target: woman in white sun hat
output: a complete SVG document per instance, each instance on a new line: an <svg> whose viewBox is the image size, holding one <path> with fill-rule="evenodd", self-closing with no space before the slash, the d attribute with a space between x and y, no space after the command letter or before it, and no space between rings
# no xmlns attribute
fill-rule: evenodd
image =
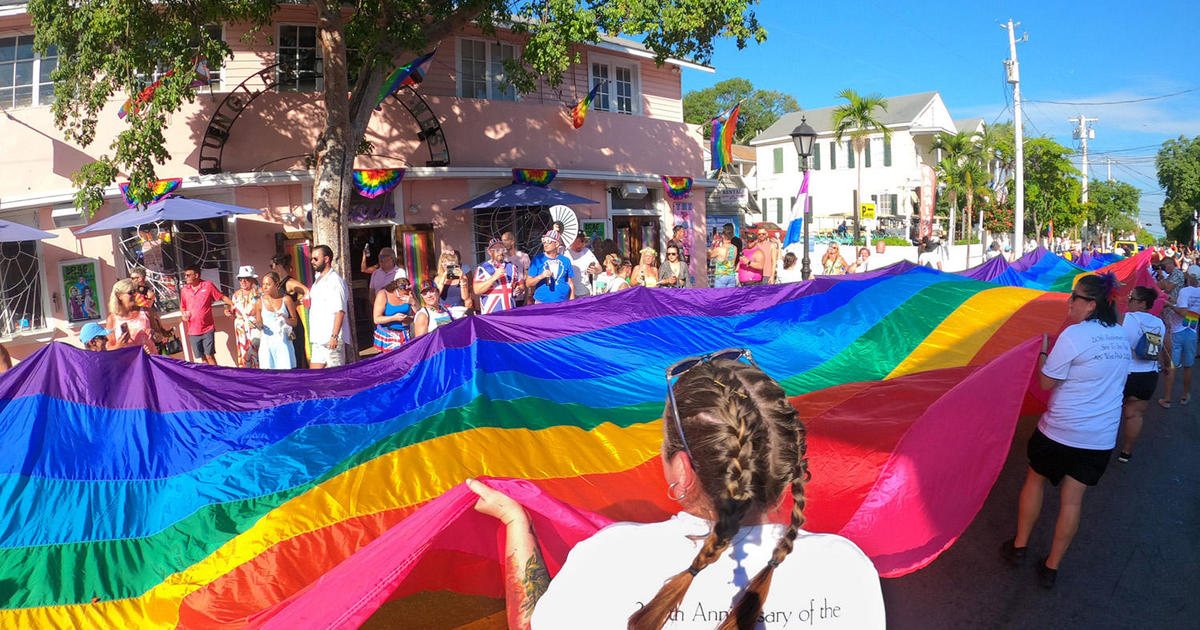
<svg viewBox="0 0 1200 630"><path fill-rule="evenodd" d="M258 353L256 347L260 332L256 327L256 308L262 295L258 286L258 276L252 265L242 265L237 275L240 287L232 296L234 319L234 328L237 347L237 367L258 367Z"/></svg>

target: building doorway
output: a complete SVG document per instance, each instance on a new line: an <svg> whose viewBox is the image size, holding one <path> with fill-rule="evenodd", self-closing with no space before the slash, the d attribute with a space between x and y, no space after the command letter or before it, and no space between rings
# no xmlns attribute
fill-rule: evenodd
<svg viewBox="0 0 1200 630"><path fill-rule="evenodd" d="M347 280L350 290L350 299L354 302L355 328L355 338L360 351L373 347L373 335L374 331L373 314L374 296L370 294L369 285L370 275L362 272L364 252L366 256L365 266L369 267L378 264L378 252L384 248L392 248L395 252L394 225L387 224L375 226L350 226L349 233L348 266L350 270L350 276Z"/></svg>
<svg viewBox="0 0 1200 630"><path fill-rule="evenodd" d="M661 242L661 223L658 216L617 216L612 217L613 230L618 252L621 257L631 260L634 264L638 264L639 260L638 252L645 247L651 247L657 251Z"/></svg>

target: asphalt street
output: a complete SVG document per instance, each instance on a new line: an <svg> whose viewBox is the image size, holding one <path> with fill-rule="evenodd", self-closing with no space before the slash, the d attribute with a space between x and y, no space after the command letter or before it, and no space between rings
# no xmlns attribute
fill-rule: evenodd
<svg viewBox="0 0 1200 630"><path fill-rule="evenodd" d="M1031 539L1026 564L1013 569L1000 558L1000 545L1015 534L1017 499L1027 470L1026 443L1036 424L1037 417L1022 417L1005 465L983 508L958 542L928 566L905 577L882 580L890 630L983 628L1014 629L1200 628L1200 398L1187 405L1163 409L1152 402L1147 413L1142 436L1129 463L1117 463L1114 455L1102 480L1085 494L1080 529L1062 561L1055 589L1047 591L1037 585L1034 565L1049 549L1059 502L1057 489L1047 486L1045 504Z"/></svg>

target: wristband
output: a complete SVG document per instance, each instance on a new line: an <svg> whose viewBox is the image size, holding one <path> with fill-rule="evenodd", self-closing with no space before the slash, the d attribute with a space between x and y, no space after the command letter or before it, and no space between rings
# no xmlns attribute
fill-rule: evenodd
<svg viewBox="0 0 1200 630"><path fill-rule="evenodd" d="M1047 355L1048 357L1048 352L1044 350L1039 352L1039 355Z"/></svg>

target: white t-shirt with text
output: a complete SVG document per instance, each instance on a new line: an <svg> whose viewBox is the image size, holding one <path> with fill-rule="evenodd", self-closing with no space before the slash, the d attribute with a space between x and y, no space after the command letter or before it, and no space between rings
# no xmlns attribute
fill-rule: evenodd
<svg viewBox="0 0 1200 630"><path fill-rule="evenodd" d="M1065 381L1053 390L1047 409L1037 425L1042 434L1061 444L1083 449L1104 450L1115 447L1123 400L1124 385L1133 355L1124 328L1120 326L1105 326L1093 319L1068 326L1060 335L1050 351L1041 372L1048 377Z"/></svg>
<svg viewBox="0 0 1200 630"><path fill-rule="evenodd" d="M535 608L530 624L536 630L576 628L625 630L629 616L652 598L666 579L690 566L712 524L689 513L681 513L662 523L616 523L577 544ZM849 540L836 535L799 532L793 550L775 571L758 627L773 630L785 628L844 629L884 629L885 615L878 574L870 559ZM698 573L683 600L663 628L712 630L727 615L732 601L753 576L766 565L785 526L774 524L742 527L719 559Z"/></svg>
<svg viewBox="0 0 1200 630"><path fill-rule="evenodd" d="M1166 329L1164 322L1159 318L1147 312L1127 312L1122 324L1132 352L1136 348L1144 332L1159 334L1160 338L1165 337ZM1159 364L1157 360L1142 360L1131 354L1130 372L1154 372L1158 371Z"/></svg>

